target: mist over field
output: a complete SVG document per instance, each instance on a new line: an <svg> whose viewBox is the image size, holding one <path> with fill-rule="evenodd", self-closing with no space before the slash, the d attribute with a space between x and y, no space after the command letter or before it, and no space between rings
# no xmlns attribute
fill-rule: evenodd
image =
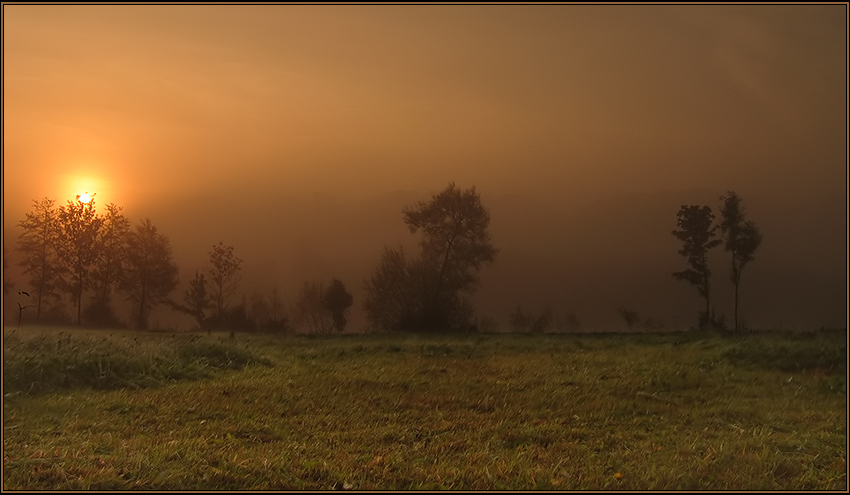
<svg viewBox="0 0 850 495"><path fill-rule="evenodd" d="M9 265L3 277L14 285L3 301L5 323L17 321L18 290L32 290L20 266L19 226L35 200L47 197L62 205L84 191L95 192L98 207L115 202L134 226L146 217L170 240L180 279L171 296L180 301L196 271L208 269L210 249L221 241L243 260L240 285L230 305L278 290L290 314L303 284L341 279L354 298L345 332L367 331L364 282L374 271L386 246L417 253L420 238L404 225L402 209L428 199L453 182L463 189L475 187L490 215L489 233L498 255L480 271L480 286L471 298L477 318L494 320L501 331L510 331L509 316L518 305L538 314L548 305L556 315L574 314L584 331L626 331L617 308L629 308L673 331L694 327L703 303L695 288L671 275L687 266L675 237L676 215L682 205L708 205L718 217L721 195L734 190L764 238L740 285L741 319L753 330L847 327L847 5L715 6L271 6L4 6L4 73L3 240ZM729 322L734 308L728 253L721 246L710 251L712 307ZM162 305L154 309L151 322L166 328L192 329L193 318Z"/></svg>

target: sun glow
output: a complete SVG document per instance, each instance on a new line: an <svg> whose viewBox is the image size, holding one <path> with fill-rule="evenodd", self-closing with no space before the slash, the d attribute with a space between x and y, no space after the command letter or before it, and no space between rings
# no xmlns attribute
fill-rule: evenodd
<svg viewBox="0 0 850 495"><path fill-rule="evenodd" d="M92 200L93 194L89 194L88 192L84 192L84 193L77 195L77 199L81 202L84 203L88 203Z"/></svg>

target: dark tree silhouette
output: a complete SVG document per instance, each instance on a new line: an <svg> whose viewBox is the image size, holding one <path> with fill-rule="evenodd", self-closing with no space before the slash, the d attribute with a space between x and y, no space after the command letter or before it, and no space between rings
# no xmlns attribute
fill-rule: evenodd
<svg viewBox="0 0 850 495"><path fill-rule="evenodd" d="M324 300L326 292L321 283L309 283L305 282L301 290L295 307L296 317L301 322L306 322L311 332L319 334L328 333L333 328L331 314Z"/></svg>
<svg viewBox="0 0 850 495"><path fill-rule="evenodd" d="M421 202L403 210L404 220L414 234L421 230L423 234L420 244L422 250L421 254L428 287L424 302L423 324L426 329L440 329L459 325L466 328L466 322L453 321L452 314L458 305L460 292L473 293L478 281L478 272L483 265L493 263L497 251L492 245L488 231L490 219L489 212L484 208L474 187L466 190L459 190L452 182L447 188L425 203Z"/></svg>
<svg viewBox="0 0 850 495"><path fill-rule="evenodd" d="M379 264L365 284L365 298L363 304L368 319L376 329L384 331L411 330L416 328L418 315L421 315L421 296L423 290L421 262L408 259L402 247L396 250L385 248Z"/></svg>
<svg viewBox="0 0 850 495"><path fill-rule="evenodd" d="M234 255L232 246L225 246L220 241L219 244L214 246L212 250L209 254L210 258L211 267L208 272L209 277L208 280L212 287L211 296L212 301L216 310L216 317L221 317L227 304L227 299L234 294L238 286L240 279L237 275L237 271L239 271L242 260Z"/></svg>
<svg viewBox="0 0 850 495"><path fill-rule="evenodd" d="M344 312L353 304L353 297L346 289L343 283L337 279L333 279L330 285L325 292L323 298L323 304L332 316L334 329L338 332L343 332L347 322Z"/></svg>
<svg viewBox="0 0 850 495"><path fill-rule="evenodd" d="M82 202L78 194L73 202L69 200L65 206L59 208L59 219L62 230L59 245L59 251L60 257L70 274L67 286L77 309L76 323L80 325L81 321L83 292L91 285L91 278L94 265L98 257L98 239L103 221L101 217L96 215L94 193L87 203Z"/></svg>
<svg viewBox="0 0 850 495"><path fill-rule="evenodd" d="M150 311L157 305L168 301L168 296L177 284L178 269L172 258L172 252L168 238L159 232L149 219L144 219L128 237L128 249L127 264L122 281L122 287L136 308L135 324L139 328L146 328Z"/></svg>
<svg viewBox="0 0 850 495"><path fill-rule="evenodd" d="M187 314L196 319L199 329L203 330L206 325L206 317L205 310L211 306L208 298L205 277L203 273L196 271L195 277L190 282L190 287L184 292L184 304L180 304L170 300L166 302L171 308Z"/></svg>
<svg viewBox="0 0 850 495"><path fill-rule="evenodd" d="M29 282L35 299L36 319L40 319L48 300L57 302L61 299L60 290L63 284L64 268L59 257L59 246L61 231L61 225L59 219L59 212L55 205L55 201L45 197L40 200L33 200L33 211L26 214L25 219L18 224L24 230L18 241L18 249L22 254L20 265L30 278Z"/></svg>
<svg viewBox="0 0 850 495"><path fill-rule="evenodd" d="M699 294L706 299L706 307L705 312L700 318L700 327L712 322L710 307L710 272L707 261L707 254L709 250L720 244L720 240L714 239L716 227L712 225L714 217L709 206L687 206L683 205L677 215L677 224L680 230L673 230L671 234L683 242L683 246L679 253L687 258L690 268L683 271L673 273L673 277L679 280L684 280L697 287Z"/></svg>
<svg viewBox="0 0 850 495"><path fill-rule="evenodd" d="M113 325L118 323L111 305L113 293L119 288L123 270L126 263L128 237L130 230L130 222L121 212L122 208L111 203L106 206L106 212L103 216L97 247L98 252L91 278L95 291L94 299L86 312L87 320L92 323L102 325Z"/></svg>
<svg viewBox="0 0 850 495"><path fill-rule="evenodd" d="M730 192L720 198L722 202L720 227L723 235L724 243L724 249L731 254L731 269L730 278L735 287L734 313L736 333L739 329L739 290L741 275L744 266L754 259L754 254L761 243L763 237L753 222L745 220L740 197L734 192Z"/></svg>

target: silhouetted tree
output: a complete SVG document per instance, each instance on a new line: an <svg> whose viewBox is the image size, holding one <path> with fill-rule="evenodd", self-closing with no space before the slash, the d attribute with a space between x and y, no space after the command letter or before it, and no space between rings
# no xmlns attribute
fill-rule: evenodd
<svg viewBox="0 0 850 495"><path fill-rule="evenodd" d="M69 200L65 206L59 208L59 219L62 230L59 245L60 258L70 274L67 286L77 309L76 324L81 324L83 291L91 285L91 277L94 265L98 256L98 238L103 221L101 217L96 214L94 194L92 194L90 200L84 203L78 194L73 202Z"/></svg>
<svg viewBox="0 0 850 495"><path fill-rule="evenodd" d="M256 293L252 294L250 301L250 315L255 324L257 330L262 331L280 333L286 332L290 330L287 316L284 313L277 287L273 287L270 295L266 297Z"/></svg>
<svg viewBox="0 0 850 495"><path fill-rule="evenodd" d="M111 305L113 291L118 289L126 261L127 240L130 230L130 222L121 212L122 208L111 203L106 206L106 213L102 217L102 223L97 245L97 256L92 274L92 281L95 288L95 295L93 301L86 311L86 319L91 323L102 325L113 325L118 323Z"/></svg>
<svg viewBox="0 0 850 495"><path fill-rule="evenodd" d="M679 280L684 280L697 287L699 294L706 300L706 309L704 314L700 319L700 327L713 321L710 310L710 289L709 282L711 273L708 267L707 258L708 250L720 244L720 240L714 239L716 227L712 225L714 217L709 206L687 206L683 205L677 215L677 224L680 230L673 230L671 234L683 242L683 248L678 252L687 258L690 268L683 271L673 273L673 277Z"/></svg>
<svg viewBox="0 0 850 495"><path fill-rule="evenodd" d="M237 275L237 271L239 271L242 260L234 255L232 246L225 246L220 241L219 244L214 246L210 254L211 267L208 272L209 276L208 280L212 288L211 296L217 316L221 316L226 306L227 300L237 289L240 279Z"/></svg>
<svg viewBox="0 0 850 495"><path fill-rule="evenodd" d="M300 292L295 308L297 317L299 321L307 323L308 327L312 333L328 333L333 327L331 314L325 302L324 297L326 292L321 283L309 283L305 282Z"/></svg>
<svg viewBox="0 0 850 495"><path fill-rule="evenodd" d="M122 281L122 287L136 308L135 324L139 328L146 328L150 311L157 305L168 301L168 296L177 284L178 268L173 261L171 247L168 238L159 232L149 219L145 219L128 236L127 264Z"/></svg>
<svg viewBox="0 0 850 495"><path fill-rule="evenodd" d="M385 249L380 265L366 283L366 295L364 306L373 325L377 328L411 330L469 330L472 313L471 304L460 295L473 293L478 281L478 272L483 265L492 263L497 251L491 244L488 229L490 217L474 188L461 192L452 182L444 191L432 197L431 201L404 208L403 219L413 233L422 231L421 258L408 260L402 250Z"/></svg>
<svg viewBox="0 0 850 495"><path fill-rule="evenodd" d="M33 209L18 226L24 230L18 241L18 249L22 255L20 265L30 278L30 284L35 301L36 319L41 319L46 303L50 300L57 304L61 299L60 292L63 282L65 271L59 256L59 244L62 231L59 216L59 212L55 205L55 201L45 197L40 200L33 200Z"/></svg>
<svg viewBox="0 0 850 495"><path fill-rule="evenodd" d="M408 259L402 247L396 250L385 248L379 264L371 276L365 282L365 297L363 306L369 320L376 329L384 331L411 330L417 328L417 321L422 310L422 296L423 290L421 262Z"/></svg>
<svg viewBox="0 0 850 495"><path fill-rule="evenodd" d="M721 207L721 219L720 226L725 243L724 249L731 254L731 271L730 278L735 287L735 302L734 307L735 331L739 331L739 318L738 314L739 290L741 273L745 265L754 259L754 253L761 243L763 237L753 222L744 219L744 212L740 199L735 192L728 192L726 196L720 198L723 203Z"/></svg>
<svg viewBox="0 0 850 495"><path fill-rule="evenodd" d="M203 330L206 326L206 317L205 310L211 306L208 297L205 277L203 273L196 271L195 277L190 281L190 285L184 294L184 303L180 304L170 300L168 303L171 308L187 314L195 318L199 328Z"/></svg>
<svg viewBox="0 0 850 495"><path fill-rule="evenodd" d="M403 210L404 220L414 234L421 230L424 234L420 243L428 288L425 295L423 321L425 329L466 328L470 325L465 318L460 321L453 318L460 305L460 292L473 293L478 281L478 272L482 266L493 262L498 251L492 246L488 230L490 219L489 212L484 208L474 187L466 190L459 189L451 182L447 188L425 203L421 202Z"/></svg>
<svg viewBox="0 0 850 495"><path fill-rule="evenodd" d="M324 294L323 299L323 303L325 307L331 314L333 321L333 328L338 332L343 332L347 322L344 313L353 303L353 297L346 289L343 283L339 280L334 278Z"/></svg>

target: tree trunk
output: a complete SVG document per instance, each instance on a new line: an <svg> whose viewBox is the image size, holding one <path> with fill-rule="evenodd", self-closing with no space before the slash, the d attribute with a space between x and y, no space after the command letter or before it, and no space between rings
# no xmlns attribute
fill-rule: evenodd
<svg viewBox="0 0 850 495"><path fill-rule="evenodd" d="M450 240L449 240L437 283L433 297L432 310L434 311L438 311L440 306L439 301L443 281L447 267L453 243L458 234L455 232Z"/></svg>

